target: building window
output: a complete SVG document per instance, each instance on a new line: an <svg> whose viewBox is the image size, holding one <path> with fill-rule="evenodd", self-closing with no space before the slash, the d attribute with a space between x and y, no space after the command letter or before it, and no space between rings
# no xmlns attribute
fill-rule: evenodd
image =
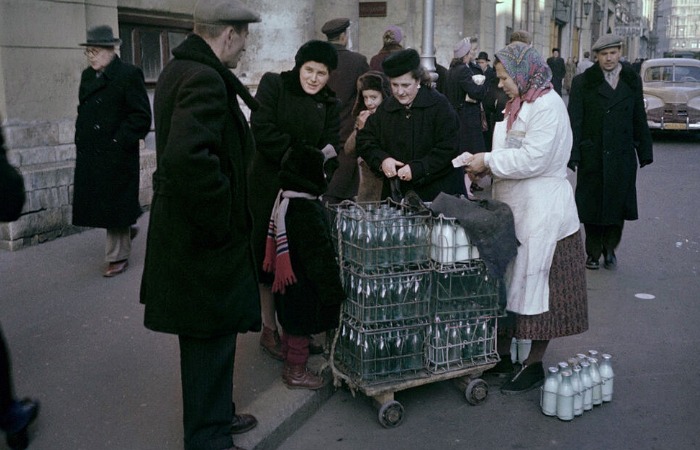
<svg viewBox="0 0 700 450"><path fill-rule="evenodd" d="M183 41L192 28L192 20L172 19L161 19L141 16L135 13L125 13L119 15L119 36L122 40L120 51L121 58L125 61L135 65L143 70L146 83L150 85L155 84L163 68L172 57L171 51Z"/></svg>

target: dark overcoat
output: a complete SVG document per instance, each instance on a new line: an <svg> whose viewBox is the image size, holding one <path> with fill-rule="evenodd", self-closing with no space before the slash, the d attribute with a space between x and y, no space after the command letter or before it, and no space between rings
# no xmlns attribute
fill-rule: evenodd
<svg viewBox="0 0 700 450"><path fill-rule="evenodd" d="M339 115L340 123L339 143L341 149L353 130L355 123L355 119L352 115L352 111L357 95L357 79L370 69L365 56L349 50L345 47L337 44L333 44L338 53L338 67L332 71L328 81L328 87L335 93L340 105ZM340 151L338 155L339 167L335 172L327 190L327 195L340 200L351 199L357 194L359 183L359 174L357 158Z"/></svg>
<svg viewBox="0 0 700 450"><path fill-rule="evenodd" d="M413 180L400 182L402 194L412 189L425 201L431 201L441 192L452 194L465 194L464 174L461 168L454 168L451 162L459 153L457 146L459 123L456 113L445 96L426 86L421 86L410 108L407 109L392 96L383 102L374 114L370 115L363 129L358 131L356 144L358 153L377 174L382 175L381 164L386 158L391 157L410 166ZM390 195L389 179L384 178L383 199Z"/></svg>
<svg viewBox="0 0 700 450"><path fill-rule="evenodd" d="M605 80L601 67L597 63L573 79L568 106L573 134L573 144L570 160L578 166L575 196L580 220L584 223L601 225L620 224L625 220L636 220L638 216L636 192L636 174L638 161L645 164L653 162L652 140L647 122L643 99L641 79L630 67L623 65L617 86L614 90Z"/></svg>
<svg viewBox="0 0 700 450"><path fill-rule="evenodd" d="M256 139L256 150L249 176L249 181L252 188L250 192L250 203L253 216L253 242L257 268L263 276L262 268L267 230L273 205L280 187L279 173L282 159L293 143L305 143L319 149L331 143L339 154L339 120L338 103L334 93L327 86L318 93L312 96L304 92L300 84L298 69L281 73L265 73L261 79L256 94L256 98L260 104L260 108L251 114L251 127Z"/></svg>
<svg viewBox="0 0 700 450"><path fill-rule="evenodd" d="M173 51L174 58L161 73L156 88L154 102L157 166L154 176L154 189L140 297L145 306L145 326L152 330L202 338L206 338L261 329L259 295L250 239L252 222L247 201L246 169L253 154L255 145L246 119L239 106L237 96L252 99L245 88L229 69L223 66L205 41L193 34Z"/></svg>
<svg viewBox="0 0 700 450"><path fill-rule="evenodd" d="M452 64L447 73L444 93L456 111L460 122L458 145L460 152L480 153L486 149L483 137L481 119L481 102L486 95L488 86L485 81L480 85L476 84L472 77L476 74L470 66L460 61ZM469 102L465 100L467 95L476 102Z"/></svg>
<svg viewBox="0 0 700 450"><path fill-rule="evenodd" d="M139 201L139 183L140 175L139 140L145 137L151 127L151 110L141 69L121 61L116 55L99 77L94 69L89 67L82 72L79 93L78 114L75 127L76 161L75 166L73 208L73 225L106 228L125 227L134 224L142 212Z"/></svg>

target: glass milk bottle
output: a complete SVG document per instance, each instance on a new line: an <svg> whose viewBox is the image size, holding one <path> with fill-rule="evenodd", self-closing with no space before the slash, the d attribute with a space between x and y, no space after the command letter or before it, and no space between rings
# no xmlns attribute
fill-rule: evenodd
<svg viewBox="0 0 700 450"><path fill-rule="evenodd" d="M580 374L583 391L583 407L584 411L588 411L592 409L593 405L592 400L592 386L593 384L590 373L590 365L587 360L583 360L580 364L581 366L581 370Z"/></svg>
<svg viewBox="0 0 700 450"><path fill-rule="evenodd" d="M579 416L583 414L583 386L581 380L580 374L581 370L581 366L577 364L573 366L573 373L571 378L572 386L574 390L574 415Z"/></svg>
<svg viewBox="0 0 700 450"><path fill-rule="evenodd" d="M612 400L613 390L613 382L614 374L611 362L611 355L607 354L602 354L602 361L599 367L599 370L602 381L602 398L603 402L609 402Z"/></svg>
<svg viewBox="0 0 700 450"><path fill-rule="evenodd" d="M602 404L602 382L600 373L598 367L598 362L596 358L591 357L589 358L590 368L590 373L593 385L592 390L592 403L597 406Z"/></svg>
<svg viewBox="0 0 700 450"><path fill-rule="evenodd" d="M561 372L562 380L558 387L556 412L557 416L560 420L568 421L574 419L574 390L571 381L572 371L568 369Z"/></svg>
<svg viewBox="0 0 700 450"><path fill-rule="evenodd" d="M541 401L541 406L543 414L550 416L555 416L557 413L557 397L559 385L558 376L558 368L554 367L548 367L548 374L543 387Z"/></svg>

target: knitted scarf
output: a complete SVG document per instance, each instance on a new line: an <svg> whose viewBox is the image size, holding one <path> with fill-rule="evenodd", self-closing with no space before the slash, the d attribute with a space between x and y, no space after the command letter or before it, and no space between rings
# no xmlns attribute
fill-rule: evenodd
<svg viewBox="0 0 700 450"><path fill-rule="evenodd" d="M294 284L297 280L292 267L289 251L285 220L290 198L303 198L313 200L319 199L318 197L308 193L285 190L280 190L274 204L269 223L266 241L265 256L263 263L263 270L270 273L274 273L274 279L271 292L284 294L287 286Z"/></svg>
<svg viewBox="0 0 700 450"><path fill-rule="evenodd" d="M501 63L508 74L516 83L520 95L509 100L506 105L505 112L507 123L508 132L517 118L523 103L532 102L553 88L551 83L552 73L546 62L535 49L524 43L514 42L496 53L497 62Z"/></svg>

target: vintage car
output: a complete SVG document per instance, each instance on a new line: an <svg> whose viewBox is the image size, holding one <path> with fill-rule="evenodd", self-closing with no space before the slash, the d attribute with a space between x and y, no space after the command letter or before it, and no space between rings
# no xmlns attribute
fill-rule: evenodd
<svg viewBox="0 0 700 450"><path fill-rule="evenodd" d="M662 58L646 60L642 65L640 73L643 85L644 100L649 128L653 130L681 130L685 131L700 130L700 60L684 58Z"/></svg>

